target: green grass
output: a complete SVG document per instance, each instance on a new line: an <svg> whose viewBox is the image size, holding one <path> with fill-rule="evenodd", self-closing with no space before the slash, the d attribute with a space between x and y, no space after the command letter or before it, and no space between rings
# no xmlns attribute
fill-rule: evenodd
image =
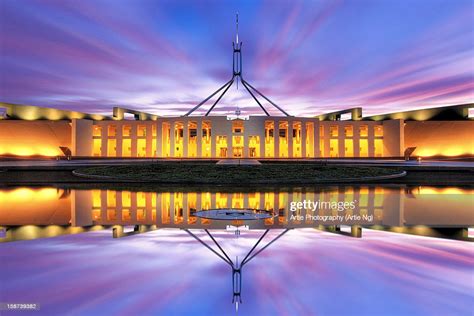
<svg viewBox="0 0 474 316"><path fill-rule="evenodd" d="M220 165L205 163L149 163L151 164L93 167L80 169L78 172L89 175L109 176L122 180L136 180L166 183L198 183L221 184L295 184L314 183L355 178L370 177L394 174L400 171L388 168L368 167L336 166L323 166L315 164L273 164L251 165Z"/></svg>

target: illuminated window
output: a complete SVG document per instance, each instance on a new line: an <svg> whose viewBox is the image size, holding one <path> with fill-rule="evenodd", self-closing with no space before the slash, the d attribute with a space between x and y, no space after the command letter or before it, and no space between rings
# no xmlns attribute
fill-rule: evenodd
<svg viewBox="0 0 474 316"><path fill-rule="evenodd" d="M116 191L113 191L107 190L107 207L116 207Z"/></svg>
<svg viewBox="0 0 474 316"><path fill-rule="evenodd" d="M152 126L152 137L156 137L157 135L157 127L154 123Z"/></svg>
<svg viewBox="0 0 474 316"><path fill-rule="evenodd" d="M368 157L368 140L366 139L360 139L359 144L359 156L362 157Z"/></svg>
<svg viewBox="0 0 474 316"><path fill-rule="evenodd" d="M351 139L346 139L344 140L345 150L345 157L353 157L353 140Z"/></svg>
<svg viewBox="0 0 474 316"><path fill-rule="evenodd" d="M368 135L368 126L366 125L361 125L359 128L359 132L361 137L367 137Z"/></svg>
<svg viewBox="0 0 474 316"><path fill-rule="evenodd" d="M131 211L128 209L123 209L122 212L122 221L130 221L131 219Z"/></svg>
<svg viewBox="0 0 474 316"><path fill-rule="evenodd" d="M218 193L220 192L216 193L216 208L224 208L228 207L227 204L227 194L225 193Z"/></svg>
<svg viewBox="0 0 474 316"><path fill-rule="evenodd" d="M353 126L345 126L344 129L345 137L353 137Z"/></svg>
<svg viewBox="0 0 474 316"><path fill-rule="evenodd" d="M248 196L249 196L248 201L249 205L248 203L249 208L258 209L260 208L260 193L256 192L257 193L249 193Z"/></svg>
<svg viewBox="0 0 474 316"><path fill-rule="evenodd" d="M258 157L259 157L260 153L260 147L259 136L249 136L249 146L248 144L249 150L249 157L253 158Z"/></svg>
<svg viewBox="0 0 474 316"><path fill-rule="evenodd" d="M225 136L217 136L216 139L216 156L222 158L226 158L227 156L227 137Z"/></svg>
<svg viewBox="0 0 474 316"><path fill-rule="evenodd" d="M146 218L146 210L144 209L137 209L137 220L140 221L144 221Z"/></svg>
<svg viewBox="0 0 474 316"><path fill-rule="evenodd" d="M184 127L182 122L176 122L174 128L175 128L174 132L175 136L174 151L174 157L183 157L184 151L184 139L183 141L184 133Z"/></svg>
<svg viewBox="0 0 474 316"><path fill-rule="evenodd" d="M375 157L382 157L383 155L383 139L375 139L374 142L374 151Z"/></svg>
<svg viewBox="0 0 474 316"><path fill-rule="evenodd" d="M124 137L130 137L131 135L131 126L129 125L124 125L122 128L122 132Z"/></svg>
<svg viewBox="0 0 474 316"><path fill-rule="evenodd" d="M138 139L137 142L137 151L138 157L146 157L146 139Z"/></svg>
<svg viewBox="0 0 474 316"><path fill-rule="evenodd" d="M145 208L146 204L146 193L144 192L138 192L136 193L137 201L137 207L141 208Z"/></svg>
<svg viewBox="0 0 474 316"><path fill-rule="evenodd" d="M108 128L108 136L116 136L116 131L117 127L114 125L109 125Z"/></svg>
<svg viewBox="0 0 474 316"><path fill-rule="evenodd" d="M232 125L233 133L243 133L244 129L244 125L243 121L233 121Z"/></svg>
<svg viewBox="0 0 474 316"><path fill-rule="evenodd" d="M329 130L330 136L331 137L337 137L338 135L338 126L330 126Z"/></svg>
<svg viewBox="0 0 474 316"><path fill-rule="evenodd" d="M162 128L162 153L163 157L169 157L170 155L170 147L171 149L170 142L170 124L166 123L163 123Z"/></svg>
<svg viewBox="0 0 474 316"><path fill-rule="evenodd" d="M305 144L302 145L305 146L306 146L306 157L314 157L315 154L314 149L315 142L314 137L314 124L312 123L306 123L306 139Z"/></svg>
<svg viewBox="0 0 474 316"><path fill-rule="evenodd" d="M197 148L198 150L197 141L197 122L188 122L188 140L187 147L188 151L187 153L188 157L197 157Z"/></svg>
<svg viewBox="0 0 474 316"><path fill-rule="evenodd" d="M320 157L324 157L324 138L322 137L320 137L319 145Z"/></svg>
<svg viewBox="0 0 474 316"><path fill-rule="evenodd" d="M161 201L162 219L162 223L165 224L169 224L171 220L170 221L171 216L170 211L171 207L171 203L170 199L171 197L170 193L163 193L161 196Z"/></svg>
<svg viewBox="0 0 474 316"><path fill-rule="evenodd" d="M122 156L125 157L131 157L131 139L123 139L122 144Z"/></svg>
<svg viewBox="0 0 474 316"><path fill-rule="evenodd" d="M137 134L138 137L145 137L146 135L146 126L144 125L138 125Z"/></svg>
<svg viewBox="0 0 474 316"><path fill-rule="evenodd" d="M278 136L279 144L279 152L277 157L281 157L286 158L288 157L288 122L284 121L286 122L280 122L279 127L279 138Z"/></svg>
<svg viewBox="0 0 474 316"><path fill-rule="evenodd" d="M92 212L92 219L95 221L97 221L101 219L101 210L99 209L93 209Z"/></svg>
<svg viewBox="0 0 474 316"><path fill-rule="evenodd" d="M99 190L92 190L92 199L93 203L92 204L93 208L100 208L101 206L101 191Z"/></svg>
<svg viewBox="0 0 474 316"><path fill-rule="evenodd" d="M321 124L319 128L320 132L320 137L323 137L324 135L324 126L322 125Z"/></svg>
<svg viewBox="0 0 474 316"><path fill-rule="evenodd" d="M115 157L116 155L116 139L108 139L107 150L107 156L110 157Z"/></svg>
<svg viewBox="0 0 474 316"><path fill-rule="evenodd" d="M376 125L374 128L375 137L383 137L383 126L381 125Z"/></svg>
<svg viewBox="0 0 474 316"><path fill-rule="evenodd" d="M101 139L93 139L93 156L101 156L101 146L102 142Z"/></svg>
<svg viewBox="0 0 474 316"><path fill-rule="evenodd" d="M102 129L100 126L94 125L93 128L93 137L101 137Z"/></svg>
<svg viewBox="0 0 474 316"><path fill-rule="evenodd" d="M115 209L108 209L107 212L107 220L112 221L117 219L117 213Z"/></svg>
<svg viewBox="0 0 474 316"><path fill-rule="evenodd" d="M131 192L127 191L122 191L122 207L127 208L131 207Z"/></svg>
<svg viewBox="0 0 474 316"><path fill-rule="evenodd" d="M330 157L338 157L339 154L338 141L337 139L330 139Z"/></svg>
<svg viewBox="0 0 474 316"><path fill-rule="evenodd" d="M264 147L265 152L264 156L270 158L274 157L274 135L273 137L274 131L274 122L272 121L266 121L265 124L265 132Z"/></svg>

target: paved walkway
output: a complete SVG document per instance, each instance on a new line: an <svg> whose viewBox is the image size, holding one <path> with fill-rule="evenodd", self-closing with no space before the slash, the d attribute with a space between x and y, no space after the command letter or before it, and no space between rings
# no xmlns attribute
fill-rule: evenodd
<svg viewBox="0 0 474 316"><path fill-rule="evenodd" d="M222 165L261 165L261 164L258 160L254 159L224 159L218 161L217 164Z"/></svg>

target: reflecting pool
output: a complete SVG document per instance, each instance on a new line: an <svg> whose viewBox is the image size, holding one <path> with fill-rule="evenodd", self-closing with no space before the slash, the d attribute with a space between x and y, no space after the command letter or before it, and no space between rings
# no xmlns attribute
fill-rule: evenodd
<svg viewBox="0 0 474 316"><path fill-rule="evenodd" d="M472 313L474 298L474 249L467 228L474 226L474 189L470 187L442 187L391 185L339 185L319 187L210 188L206 187L116 187L108 185L97 185L89 187L55 186L47 187L0 187L0 307L5 303L38 303L37 315L89 314L157 315L226 315L236 313L238 299L238 313L244 315L465 315ZM242 209L266 210L261 220L217 220L195 215L198 211L228 208L231 215ZM355 226L362 234L353 234Z"/></svg>

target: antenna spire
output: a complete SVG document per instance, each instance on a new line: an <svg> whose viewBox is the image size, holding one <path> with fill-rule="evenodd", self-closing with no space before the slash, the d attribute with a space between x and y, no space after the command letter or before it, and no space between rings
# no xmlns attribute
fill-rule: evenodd
<svg viewBox="0 0 474 316"><path fill-rule="evenodd" d="M239 42L238 35L238 22L239 24L238 19L238 11L236 14L236 42L237 46Z"/></svg>

